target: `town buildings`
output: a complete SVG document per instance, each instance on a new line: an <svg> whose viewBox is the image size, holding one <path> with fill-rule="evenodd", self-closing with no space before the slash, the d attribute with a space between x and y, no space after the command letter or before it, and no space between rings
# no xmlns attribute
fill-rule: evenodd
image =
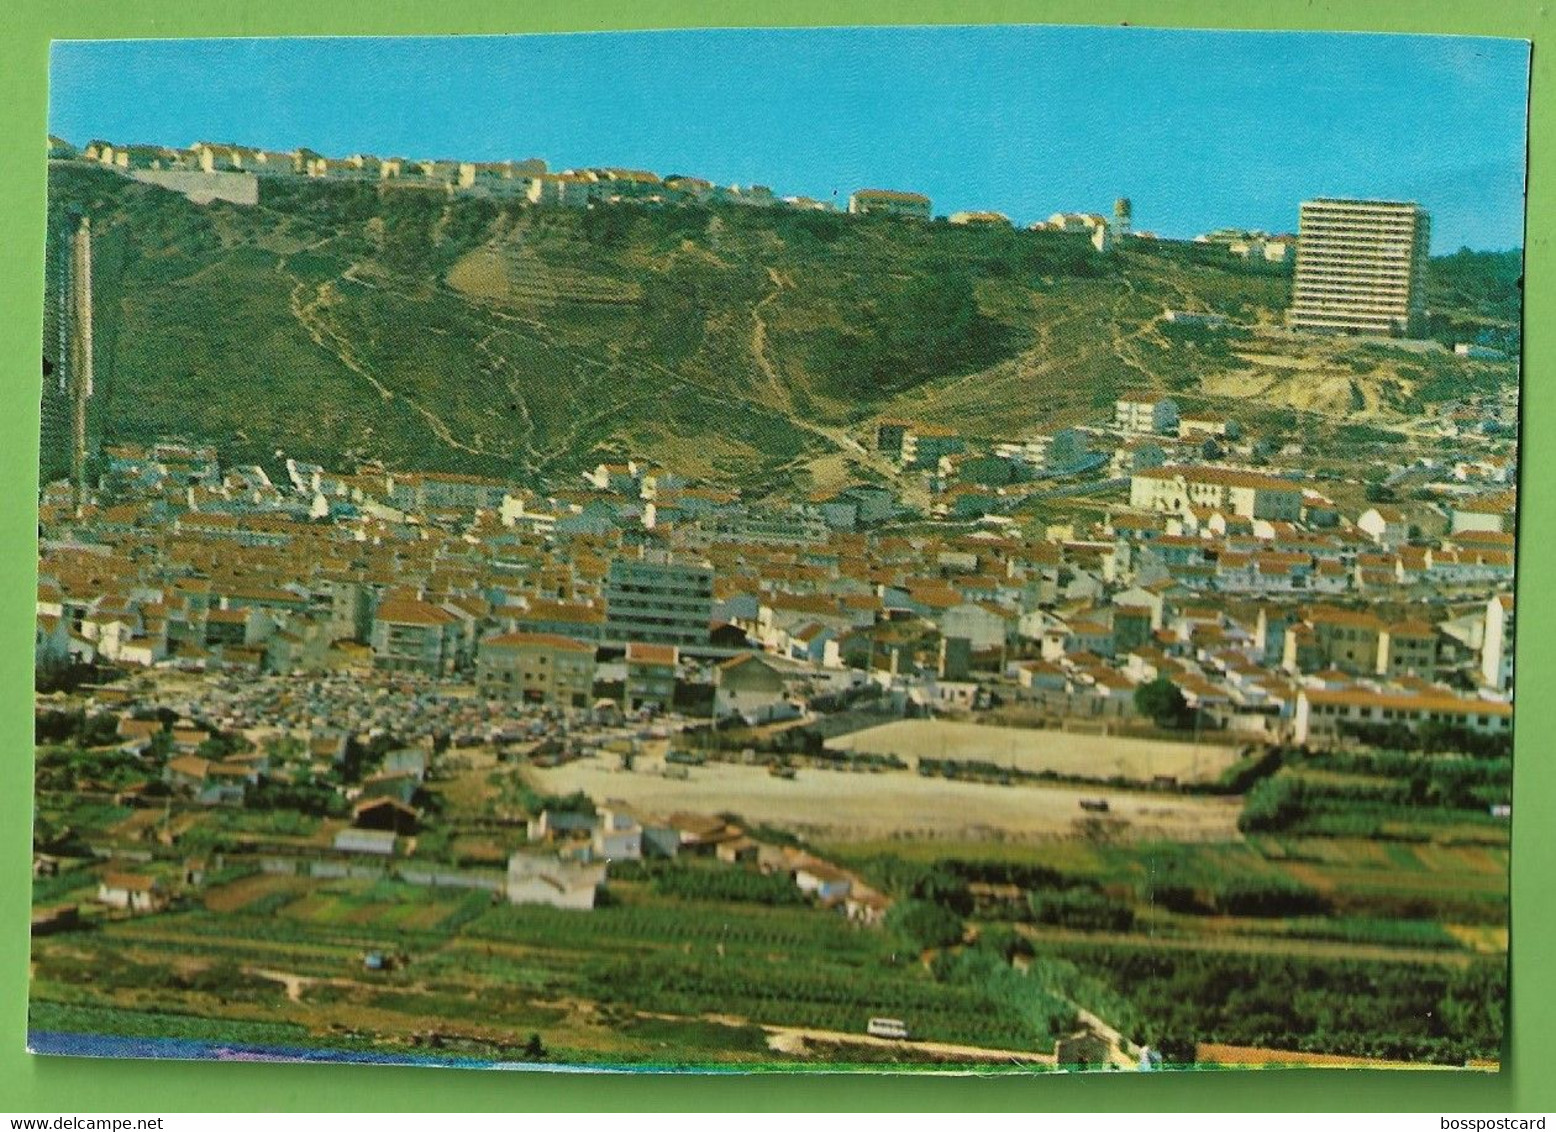
<svg viewBox="0 0 1556 1132"><path fill-rule="evenodd" d="M1401 693L1356 689L1302 691L1297 699L1293 738L1300 743L1333 740L1343 735L1346 725L1382 728L1397 725L1415 732L1428 725L1458 728L1478 734L1491 735L1508 734L1512 721L1512 705L1506 702L1434 692L1424 693Z"/></svg>

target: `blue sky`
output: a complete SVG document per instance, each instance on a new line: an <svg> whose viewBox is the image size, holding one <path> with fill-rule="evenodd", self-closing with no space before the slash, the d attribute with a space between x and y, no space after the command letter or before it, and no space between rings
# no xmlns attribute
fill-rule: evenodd
<svg viewBox="0 0 1556 1132"><path fill-rule="evenodd" d="M1184 237L1222 225L1293 231L1300 201L1319 194L1416 199L1433 214L1433 252L1522 245L1528 45L1514 40L1344 34L1161 31L1135 28L961 28L705 31L490 37L61 42L53 47L49 130L79 144L93 137L184 146L198 140L235 141L267 148L482 160L540 156L557 168L594 165L643 167L843 201L858 186L928 192L938 213L990 207L1024 222L1061 210L1108 211L1115 196L1132 197L1136 227Z"/></svg>

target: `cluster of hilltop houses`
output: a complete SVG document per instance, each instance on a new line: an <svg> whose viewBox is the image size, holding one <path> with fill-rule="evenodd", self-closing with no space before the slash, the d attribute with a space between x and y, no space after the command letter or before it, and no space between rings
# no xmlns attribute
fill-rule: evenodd
<svg viewBox="0 0 1556 1132"><path fill-rule="evenodd" d="M184 194L199 204L217 200L249 205L257 203L262 181L278 178L368 183L387 189L424 189L450 194L525 201L531 204L583 208L599 203L630 202L647 205L721 204L827 212L840 208L838 202L801 195L780 195L767 185L720 185L700 177L620 167L598 167L552 170L542 158L494 161L382 157L364 153L332 158L308 148L272 150L229 143L197 142L186 148L93 140L80 147L51 134L46 145L49 160L87 163ZM1026 224L1027 230L1063 233L1085 239L1099 252L1109 251L1120 239L1158 240L1156 233L1133 228L1131 201L1120 197L1111 214L1060 211ZM1230 257L1272 269L1289 269L1296 260L1297 235L1223 227L1194 237L1194 243L1224 248ZM924 221L935 219L931 198L919 192L863 187L848 195L845 211L854 215L880 215ZM1014 228L1010 215L991 210L958 210L944 218L952 226Z"/></svg>
<svg viewBox="0 0 1556 1132"><path fill-rule="evenodd" d="M59 137L48 137L49 159L89 163L182 193L202 203L217 199L242 204L256 204L262 180L296 178L376 184L385 188L429 189L448 194L520 200L533 204L583 208L595 203L631 202L649 205L723 204L826 212L840 207L831 200L798 195L780 195L766 185L719 185L701 177L628 168L594 167L554 171L540 158L486 162L377 156L363 153L331 158L308 148L276 151L228 143L197 142L187 148L93 140L79 148ZM923 193L862 187L847 198L846 212L856 215L880 215L926 221L934 218L931 198ZM1127 235L1151 238L1151 233L1129 231L1127 221L1094 214L1061 212L1028 225L1030 229L1077 234L1105 252L1115 239ZM995 211L957 211L946 219L954 225L1013 227L1010 217Z"/></svg>
<svg viewBox="0 0 1556 1132"><path fill-rule="evenodd" d="M358 153L343 158L327 157L308 148L274 151L233 144L198 142L187 148L92 141L79 149L60 138L49 138L49 158L91 163L195 196L254 204L260 180L280 177L375 183L390 188L424 188L449 193L525 200L533 204L583 207L596 202L630 201L648 204L720 203L830 211L833 203L799 196L779 197L767 185L721 186L699 177L680 175L663 176L646 170L608 167L552 171L542 158L488 162L381 157ZM929 218L929 198L914 194L862 189L849 200L849 212L880 212Z"/></svg>

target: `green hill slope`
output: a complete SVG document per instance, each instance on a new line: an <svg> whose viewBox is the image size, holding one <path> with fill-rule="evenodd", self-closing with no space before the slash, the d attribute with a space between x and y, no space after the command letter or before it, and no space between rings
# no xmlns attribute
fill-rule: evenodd
<svg viewBox="0 0 1556 1132"><path fill-rule="evenodd" d="M92 406L95 433L110 442L179 434L214 442L236 459L268 460L277 452L336 465L356 455L411 466L529 478L630 456L731 483L808 486L823 466L868 463L854 438L872 417L907 416L991 439L1095 418L1121 388L1147 385L1194 394L1251 367L1223 342L1166 336L1157 317L1165 307L1220 311L1250 322L1277 323L1289 285L1282 276L1238 270L1201 249L1141 244L1101 257L1075 236L740 208L534 208L367 185L265 182L259 206L205 205L92 168L58 165L51 170L50 212L83 211L94 219L99 393Z"/></svg>

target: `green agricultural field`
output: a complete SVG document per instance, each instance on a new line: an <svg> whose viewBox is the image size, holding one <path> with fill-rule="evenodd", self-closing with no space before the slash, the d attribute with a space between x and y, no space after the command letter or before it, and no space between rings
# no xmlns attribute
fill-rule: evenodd
<svg viewBox="0 0 1556 1132"><path fill-rule="evenodd" d="M1072 1016L1070 1004L1004 968L1022 995L984 984L983 976L959 969L935 974L892 932L858 927L822 909L735 902L711 904L656 892L648 884L621 884L618 898L590 914L492 903L490 896L338 880L312 887L299 878L249 877L208 895L209 906L105 924L96 932L39 941L34 996L43 1003L75 1004L86 970L94 1000L129 1011L176 1004L179 1013L294 1020L318 1034L334 1024L389 1040L430 1027L466 1030L495 1045L518 1040L526 1026L561 1044L589 1041L582 1049L646 1058L679 1026L702 1027L684 1050L718 1059L762 1059L752 1026L797 1027L807 1032L859 1034L868 1018L881 1013L911 1018L915 1034L927 1040L1045 1053ZM361 954L377 947L403 953L408 964L390 972L363 972Z"/></svg>

